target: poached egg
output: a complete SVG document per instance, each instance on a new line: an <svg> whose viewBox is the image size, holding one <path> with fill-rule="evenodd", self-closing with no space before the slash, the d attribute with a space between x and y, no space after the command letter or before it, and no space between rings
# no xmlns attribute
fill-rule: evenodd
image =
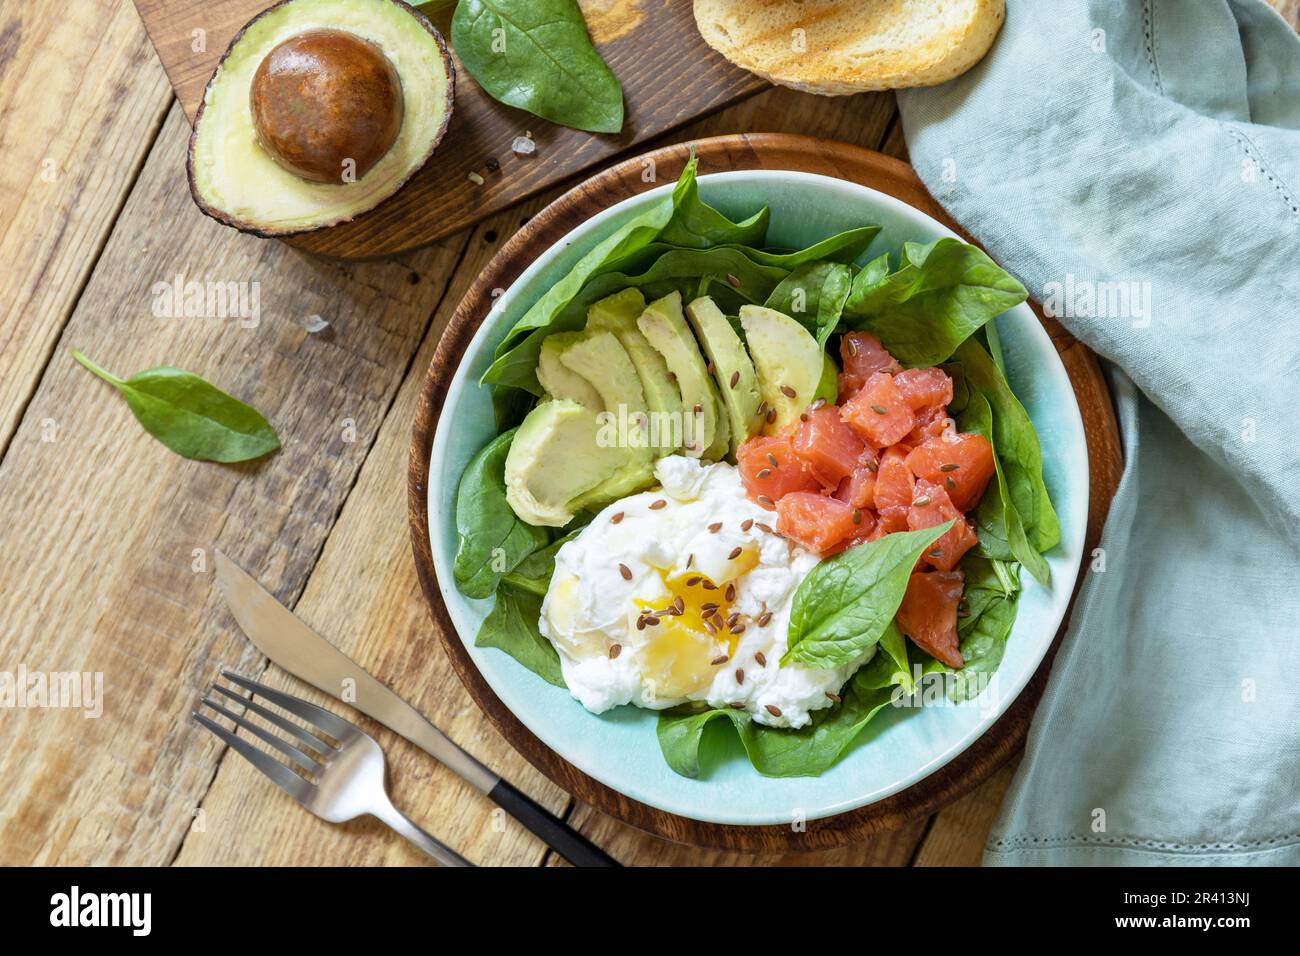
<svg viewBox="0 0 1300 956"><path fill-rule="evenodd" d="M837 668L817 669L794 663L781 665L795 590L819 558L773 531L774 515L747 498L737 468L726 463L702 464L697 459L674 455L659 459L654 469L661 488L624 498L603 509L575 538L560 547L539 623L540 631L557 649L564 678L573 696L594 714L625 704L660 710L692 700L743 710L765 725L796 728L810 722L812 711L832 705L846 679L874 654L874 647L856 661Z"/></svg>

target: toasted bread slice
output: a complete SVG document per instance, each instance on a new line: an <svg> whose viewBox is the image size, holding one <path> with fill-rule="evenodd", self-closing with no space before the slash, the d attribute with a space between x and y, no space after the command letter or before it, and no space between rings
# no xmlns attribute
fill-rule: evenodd
<svg viewBox="0 0 1300 956"><path fill-rule="evenodd" d="M938 84L961 74L980 60L990 47L1005 17L1003 0L694 0L694 16L706 42L735 64L773 82L804 91L832 95Z"/></svg>

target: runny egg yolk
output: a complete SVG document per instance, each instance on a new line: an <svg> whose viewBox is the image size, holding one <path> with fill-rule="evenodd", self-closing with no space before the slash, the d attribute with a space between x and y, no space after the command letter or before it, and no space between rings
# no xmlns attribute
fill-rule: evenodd
<svg viewBox="0 0 1300 956"><path fill-rule="evenodd" d="M748 548L729 564L728 572L734 572L727 582L715 582L705 575L688 571L672 575L660 568L659 574L668 596L651 601L638 598L633 601L640 612L638 619L651 634L642 651L642 682L650 687L654 697L677 698L698 692L709 685L720 667L733 656L747 622L733 618L735 581L759 563L756 551Z"/></svg>

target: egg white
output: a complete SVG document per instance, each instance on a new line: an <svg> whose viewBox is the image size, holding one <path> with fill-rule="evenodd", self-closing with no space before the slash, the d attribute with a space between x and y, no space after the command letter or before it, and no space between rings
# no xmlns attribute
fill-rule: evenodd
<svg viewBox="0 0 1300 956"><path fill-rule="evenodd" d="M703 465L696 459L673 455L659 460L654 472L662 488L624 498L606 507L577 537L560 548L538 626L558 651L563 675L573 696L595 714L626 704L659 710L689 701L744 710L765 725L796 728L808 724L813 711L832 705L831 696L875 651L836 669L814 669L793 663L781 667L794 592L819 558L760 525L774 526L776 515L747 499L737 468L725 463ZM658 625L636 627L645 607L668 607L681 583L703 575L723 592L728 582L736 586L730 608L745 626L739 635L690 631L684 638L683 623L663 614ZM728 660L713 663L724 652ZM721 645L734 640L734 650ZM675 664L665 672L665 659Z"/></svg>

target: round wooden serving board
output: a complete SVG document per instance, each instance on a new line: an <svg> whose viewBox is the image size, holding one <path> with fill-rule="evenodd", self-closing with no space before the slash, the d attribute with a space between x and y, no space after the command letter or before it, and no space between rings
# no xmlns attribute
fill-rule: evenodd
<svg viewBox="0 0 1300 956"><path fill-rule="evenodd" d="M663 148L618 164L570 190L538 214L506 243L463 298L440 342L423 387L415 417L409 464L408 509L416 566L435 626L457 671L473 698L510 743L541 771L581 801L634 826L670 840L703 847L749 850L805 850L833 847L860 840L937 811L983 782L1023 745L1032 713L1044 688L1056 642L1030 683L1008 710L979 740L947 765L906 790L854 811L807 823L807 832L796 833L788 826L739 827L701 822L666 813L628 798L594 780L550 750L516 719L487 685L454 630L434 574L428 525L427 478L431 447L441 408L459 361L491 305L493 288L507 288L543 249L604 208L658 184L643 182L644 159L654 159L660 183L675 180L694 147L701 175L728 170L763 168L817 173L859 183L894 196L962 233L929 194L908 165L877 153L841 143L783 134L726 135ZM1095 356L1036 308L1071 378L1083 417L1090 461L1090 500L1085 555L1096 545L1122 469L1121 451L1114 411Z"/></svg>

